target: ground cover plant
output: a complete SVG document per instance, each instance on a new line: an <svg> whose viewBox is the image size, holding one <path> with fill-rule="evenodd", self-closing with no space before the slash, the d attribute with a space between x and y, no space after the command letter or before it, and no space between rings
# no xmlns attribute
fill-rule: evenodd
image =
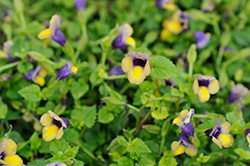
<svg viewBox="0 0 250 166"><path fill-rule="evenodd" d="M250 50L250 22L248 18L250 11L250 1L246 0L128 0L10 0L0 0L0 93L0 165L15 166L89 166L168 166L183 165L187 166L212 165L222 165L245 166L250 164L250 112L250 94L248 89L250 80L250 64L249 60Z"/></svg>

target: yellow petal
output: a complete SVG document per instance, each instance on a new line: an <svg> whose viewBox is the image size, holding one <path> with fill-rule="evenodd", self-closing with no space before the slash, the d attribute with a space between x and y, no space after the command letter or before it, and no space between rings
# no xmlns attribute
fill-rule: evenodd
<svg viewBox="0 0 250 166"><path fill-rule="evenodd" d="M17 148L17 146L15 142L11 139L7 139L7 145L4 151L5 151L5 153L9 155L13 155L16 154Z"/></svg>
<svg viewBox="0 0 250 166"><path fill-rule="evenodd" d="M179 115L180 118L182 119L186 118L187 114L189 113L188 110L182 110Z"/></svg>
<svg viewBox="0 0 250 166"><path fill-rule="evenodd" d="M161 31L161 34L160 35L162 40L166 40L168 37L172 35L172 33L169 29L165 28Z"/></svg>
<svg viewBox="0 0 250 166"><path fill-rule="evenodd" d="M225 122L221 125L222 129L221 130L223 134L228 134L230 132L231 128L231 124L229 122Z"/></svg>
<svg viewBox="0 0 250 166"><path fill-rule="evenodd" d="M184 145L180 145L180 140L179 142L175 141L173 143L172 141L171 148L172 154L176 156L181 154L184 153L185 149L185 146Z"/></svg>
<svg viewBox="0 0 250 166"><path fill-rule="evenodd" d="M22 166L23 162L21 158L17 155L9 155L5 157L4 160L8 165L9 166Z"/></svg>
<svg viewBox="0 0 250 166"><path fill-rule="evenodd" d="M39 71L39 75L44 78L48 75L47 74L46 70L42 69Z"/></svg>
<svg viewBox="0 0 250 166"><path fill-rule="evenodd" d="M37 37L40 39L42 39L49 38L52 34L51 30L50 29L47 29L43 30L43 31L39 33Z"/></svg>
<svg viewBox="0 0 250 166"><path fill-rule="evenodd" d="M234 142L234 139L231 134L220 134L218 137L218 139L221 143L223 147L227 148L232 146Z"/></svg>
<svg viewBox="0 0 250 166"><path fill-rule="evenodd" d="M41 86L41 87L44 86L45 82L45 79L44 78L40 76L36 76L34 80L34 82Z"/></svg>
<svg viewBox="0 0 250 166"><path fill-rule="evenodd" d="M147 77L151 72L150 65L150 64L149 60L147 60L146 65L144 67L144 72Z"/></svg>
<svg viewBox="0 0 250 166"><path fill-rule="evenodd" d="M250 146L250 137L249 133L246 137L249 144L249 148Z"/></svg>
<svg viewBox="0 0 250 166"><path fill-rule="evenodd" d="M122 34L122 41L124 42L131 36L133 32L133 28L127 23L123 24L121 27L120 25L119 34Z"/></svg>
<svg viewBox="0 0 250 166"><path fill-rule="evenodd" d="M199 88L199 84L197 79L195 79L193 84L193 88L194 94L198 94Z"/></svg>
<svg viewBox="0 0 250 166"><path fill-rule="evenodd" d="M182 122L182 119L176 118L173 120L173 124L176 124Z"/></svg>
<svg viewBox="0 0 250 166"><path fill-rule="evenodd" d="M222 145L220 141L214 137L212 137L212 141L216 144L222 149Z"/></svg>
<svg viewBox="0 0 250 166"><path fill-rule="evenodd" d="M219 84L219 83L217 79L212 80L209 84L208 89L210 94L214 94L218 92L220 87Z"/></svg>
<svg viewBox="0 0 250 166"><path fill-rule="evenodd" d="M58 131L56 135L56 139L60 139L62 137L63 133L63 127L61 127Z"/></svg>
<svg viewBox="0 0 250 166"><path fill-rule="evenodd" d="M133 59L132 61L133 57L134 56L127 56L123 58L122 63L122 70L126 73L128 73L133 67Z"/></svg>
<svg viewBox="0 0 250 166"><path fill-rule="evenodd" d="M186 147L185 150L186 154L188 154L190 156L195 156L197 153L198 152L193 149L189 147Z"/></svg>
<svg viewBox="0 0 250 166"><path fill-rule="evenodd" d="M166 3L168 4L164 4L163 7L164 8L171 11L175 9L175 5L171 3Z"/></svg>
<svg viewBox="0 0 250 166"><path fill-rule="evenodd" d="M204 103L205 102L209 100L210 96L208 89L206 87L202 86L203 87L200 87L198 94L200 102Z"/></svg>
<svg viewBox="0 0 250 166"><path fill-rule="evenodd" d="M0 58L5 58L9 55L7 53L1 50L0 51Z"/></svg>
<svg viewBox="0 0 250 166"><path fill-rule="evenodd" d="M53 120L53 119L49 113L46 113L43 115L42 116L40 119L40 121L43 126L47 126L51 125L51 124Z"/></svg>
<svg viewBox="0 0 250 166"><path fill-rule="evenodd" d="M136 45L136 44L135 40L131 37L128 37L125 42L126 44L131 45L134 49Z"/></svg>
<svg viewBox="0 0 250 166"><path fill-rule="evenodd" d="M5 138L1 141L0 146L0 154L4 151L6 147L8 142L7 139L8 138Z"/></svg>
<svg viewBox="0 0 250 166"><path fill-rule="evenodd" d="M130 83L134 84L138 84L137 85L142 83L144 80L146 76L143 71L143 68L140 66L135 66L128 74L127 76L130 82Z"/></svg>
<svg viewBox="0 0 250 166"><path fill-rule="evenodd" d="M50 110L47 112L49 113L51 117L60 122L61 122L61 125L65 128L67 128L67 126L63 120L61 119L63 118L61 118L56 114Z"/></svg>
<svg viewBox="0 0 250 166"><path fill-rule="evenodd" d="M56 135L58 131L58 127L56 125L53 125L45 127L43 129L43 135L42 136L45 141L48 142L56 138Z"/></svg>
<svg viewBox="0 0 250 166"><path fill-rule="evenodd" d="M180 23L172 21L168 21L167 24L167 29L169 29L172 33L176 35L180 33L182 31L182 27Z"/></svg>
<svg viewBox="0 0 250 166"><path fill-rule="evenodd" d="M36 122L34 122L33 126L36 131L41 131L42 129L42 128L41 124L40 124Z"/></svg>
<svg viewBox="0 0 250 166"><path fill-rule="evenodd" d="M78 69L78 68L74 66L70 69L73 73L77 73Z"/></svg>

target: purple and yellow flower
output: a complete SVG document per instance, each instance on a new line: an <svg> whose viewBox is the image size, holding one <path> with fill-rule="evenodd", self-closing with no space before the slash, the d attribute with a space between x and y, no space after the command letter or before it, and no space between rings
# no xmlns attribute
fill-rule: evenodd
<svg viewBox="0 0 250 166"><path fill-rule="evenodd" d="M184 151L187 155L191 156L195 156L197 154L197 150L195 146L191 143L189 142L188 137L186 134L182 133L180 133L179 136L179 141L176 141L172 142L171 147L172 154L176 156L184 153Z"/></svg>
<svg viewBox="0 0 250 166"><path fill-rule="evenodd" d="M77 73L78 69L77 67L73 66L73 64L67 61L64 65L59 71L57 74L57 77L56 78L61 80L73 74Z"/></svg>
<svg viewBox="0 0 250 166"><path fill-rule="evenodd" d="M132 45L130 46L135 47L136 44L135 41L131 36L133 32L133 28L128 24L126 23L121 26L120 26L119 30L119 34L112 43L113 50L114 49L120 48L124 53L127 53L128 49L128 45Z"/></svg>
<svg viewBox="0 0 250 166"><path fill-rule="evenodd" d="M12 63L17 61L22 60L18 57L14 57L14 59L10 54L10 50L13 45L14 45L13 41L10 40L3 43L3 50L4 51L0 50L0 58L6 58L8 61Z"/></svg>
<svg viewBox="0 0 250 166"><path fill-rule="evenodd" d="M245 134L246 137L249 144L249 148L250 146L250 129L246 129Z"/></svg>
<svg viewBox="0 0 250 166"><path fill-rule="evenodd" d="M74 0L75 5L78 10L84 10L86 7L86 0Z"/></svg>
<svg viewBox="0 0 250 166"><path fill-rule="evenodd" d="M210 94L214 94L218 92L220 87L219 84L218 80L214 77L206 75L198 77L194 80L193 87L194 94L198 94L200 102L204 103L205 102L209 100L210 96Z"/></svg>
<svg viewBox="0 0 250 166"><path fill-rule="evenodd" d="M201 31L195 31L194 34L194 36L196 40L197 44L197 48L201 48L200 49L205 47L209 41L210 39L210 35L211 37L210 33L205 33Z"/></svg>
<svg viewBox="0 0 250 166"><path fill-rule="evenodd" d="M52 163L47 164L44 166L66 166L68 165L62 162L54 162Z"/></svg>
<svg viewBox="0 0 250 166"><path fill-rule="evenodd" d="M232 87L231 92L229 99L229 103L232 103L236 101L236 102L241 103L242 98L246 96L249 92L248 88L247 88L241 84L236 84L236 85Z"/></svg>
<svg viewBox="0 0 250 166"><path fill-rule="evenodd" d="M187 30L189 27L188 22L189 16L184 12L178 11L170 17L170 18L163 21L162 26L163 28L160 35L162 40L166 40L169 36L173 35L177 35L184 30Z"/></svg>
<svg viewBox="0 0 250 166"><path fill-rule="evenodd" d="M23 160L19 157L21 156L16 155L17 150L17 146L15 142L11 139L4 138L0 144L0 165L15 166L22 166L23 164Z"/></svg>
<svg viewBox="0 0 250 166"><path fill-rule="evenodd" d="M129 51L128 56L124 57L122 61L122 70L126 73L128 73L127 76L131 84L141 84L146 77L147 76L149 75L151 71L150 66L150 59L147 53L143 53L131 51Z"/></svg>
<svg viewBox="0 0 250 166"><path fill-rule="evenodd" d="M110 70L109 74L110 72L110 75L122 75L126 73L123 71L121 66L115 66Z"/></svg>
<svg viewBox="0 0 250 166"><path fill-rule="evenodd" d="M174 10L176 7L174 3L174 0L156 0L156 6L160 8L163 8L169 10Z"/></svg>
<svg viewBox="0 0 250 166"><path fill-rule="evenodd" d="M9 10L6 10L2 12L1 15L2 19L6 22L8 23L12 23L12 19L9 14Z"/></svg>
<svg viewBox="0 0 250 166"><path fill-rule="evenodd" d="M43 126L45 126L42 131L42 136L45 141L48 142L54 139L60 139L62 137L63 133L63 129L66 129L68 127L69 123L69 121L67 119L63 118L60 117L50 110L41 117L40 121Z"/></svg>
<svg viewBox="0 0 250 166"><path fill-rule="evenodd" d="M222 119L218 121L213 128L205 131L206 135L211 138L212 138L212 141L222 149L222 146L226 148L231 147L233 145L234 141L234 139L230 133L229 135L229 133L231 129L231 124L229 122L225 122L220 125L220 124L223 119Z"/></svg>
<svg viewBox="0 0 250 166"><path fill-rule="evenodd" d="M164 79L165 84L166 86L175 87L175 84L173 79L171 78L167 79Z"/></svg>
<svg viewBox="0 0 250 166"><path fill-rule="evenodd" d="M56 42L62 46L64 46L66 42L66 39L64 35L60 29L60 17L57 15L53 15L50 21L50 23L49 28L46 29L39 33L38 36L39 39L51 38L52 39Z"/></svg>
<svg viewBox="0 0 250 166"><path fill-rule="evenodd" d="M194 128L191 122L190 123L192 116L193 118L194 110L195 109L190 109L190 111L186 110L181 111L178 117L173 120L173 124L175 124L179 126L183 131L186 135L190 136L194 136Z"/></svg>
<svg viewBox="0 0 250 166"><path fill-rule="evenodd" d="M37 84L41 86L44 86L45 82L45 78L47 75L47 73L40 65L35 68L37 69L31 70L30 70L27 76L25 75L23 75L24 78L30 81L32 81Z"/></svg>

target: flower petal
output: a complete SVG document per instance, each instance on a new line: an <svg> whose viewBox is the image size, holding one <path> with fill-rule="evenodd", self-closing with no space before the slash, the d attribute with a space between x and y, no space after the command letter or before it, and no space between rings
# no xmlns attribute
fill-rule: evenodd
<svg viewBox="0 0 250 166"><path fill-rule="evenodd" d="M223 134L228 134L230 132L231 128L231 124L228 122L224 122L221 126L221 130Z"/></svg>
<svg viewBox="0 0 250 166"><path fill-rule="evenodd" d="M150 64L149 60L147 60L146 65L144 67L144 72L147 77L151 72L150 65Z"/></svg>
<svg viewBox="0 0 250 166"><path fill-rule="evenodd" d="M39 75L44 78L48 75L47 74L46 70L42 69L39 71Z"/></svg>
<svg viewBox="0 0 250 166"><path fill-rule="evenodd" d="M231 134L220 134L218 137L218 139L221 143L223 147L227 148L232 146L234 142L234 139Z"/></svg>
<svg viewBox="0 0 250 166"><path fill-rule="evenodd" d="M175 9L175 5L171 3L166 3L168 4L163 4L163 8L168 10L172 10L171 11Z"/></svg>
<svg viewBox="0 0 250 166"><path fill-rule="evenodd" d="M23 160L17 155L9 155L5 157L4 160L8 165L9 166L22 166L23 164Z"/></svg>
<svg viewBox="0 0 250 166"><path fill-rule="evenodd" d="M185 153L189 155L190 156L195 156L197 154L197 150L195 150L189 147L186 147L185 149Z"/></svg>
<svg viewBox="0 0 250 166"><path fill-rule="evenodd" d="M6 154L11 155L15 155L17 150L17 146L15 142L11 139L7 139L7 145L4 151Z"/></svg>
<svg viewBox="0 0 250 166"><path fill-rule="evenodd" d="M208 89L206 87L202 86L203 87L200 87L198 94L200 102L204 103L205 102L209 100L210 96Z"/></svg>
<svg viewBox="0 0 250 166"><path fill-rule="evenodd" d="M198 94L199 88L199 84L197 79L195 79L193 84L193 88L194 94Z"/></svg>
<svg viewBox="0 0 250 166"><path fill-rule="evenodd" d="M63 127L61 127L58 131L56 135L56 139L60 139L63 135L64 131L63 133Z"/></svg>
<svg viewBox="0 0 250 166"><path fill-rule="evenodd" d="M60 17L57 15L53 15L50 21L50 25L49 28L51 31L53 35L54 35L54 34L56 30L56 29L60 28Z"/></svg>
<svg viewBox="0 0 250 166"><path fill-rule="evenodd" d="M217 79L212 80L209 84L208 89L210 94L214 94L218 92L220 87L219 83Z"/></svg>
<svg viewBox="0 0 250 166"><path fill-rule="evenodd" d="M250 146L250 135L247 135L246 137L249 144L249 148Z"/></svg>
<svg viewBox="0 0 250 166"><path fill-rule="evenodd" d="M53 119L49 113L46 113L43 115L42 116L40 119L41 124L44 126L48 126L52 123Z"/></svg>
<svg viewBox="0 0 250 166"><path fill-rule="evenodd" d="M181 154L184 153L185 149L185 146L184 145L180 145L180 140L179 142L175 141L173 143L172 141L171 148L172 154L174 154L176 156Z"/></svg>
<svg viewBox="0 0 250 166"><path fill-rule="evenodd" d="M222 149L222 145L220 141L214 137L212 137L212 141Z"/></svg>
<svg viewBox="0 0 250 166"><path fill-rule="evenodd" d="M42 85L43 87L45 83L45 79L44 78L40 76L36 76L34 80L34 82L42 87Z"/></svg>
<svg viewBox="0 0 250 166"><path fill-rule="evenodd" d="M166 40L168 37L172 35L172 33L169 29L165 28L163 29L162 30L160 36L162 40Z"/></svg>
<svg viewBox="0 0 250 166"><path fill-rule="evenodd" d="M122 41L124 42L131 36L133 32L133 28L127 23L123 24L121 27L120 25L119 34L123 35L122 36Z"/></svg>
<svg viewBox="0 0 250 166"><path fill-rule="evenodd" d="M48 38L52 35L52 31L50 29L47 29L43 30L43 31L39 33L37 37L40 39L43 39Z"/></svg>
<svg viewBox="0 0 250 166"><path fill-rule="evenodd" d="M128 73L133 67L133 59L132 61L133 57L134 56L127 56L123 58L122 63L122 70L126 73Z"/></svg>
<svg viewBox="0 0 250 166"><path fill-rule="evenodd" d="M61 118L53 112L50 110L47 112L49 113L51 117L60 122L61 122L61 125L65 128L67 128L67 126L65 122L64 122L62 118Z"/></svg>
<svg viewBox="0 0 250 166"><path fill-rule="evenodd" d="M134 49L136 45L136 44L135 40L131 37L128 37L125 42L127 44L133 47Z"/></svg>
<svg viewBox="0 0 250 166"><path fill-rule="evenodd" d="M143 71L143 68L140 66L135 66L128 74L127 76L130 82L130 83L137 84L137 85L142 83L146 76Z"/></svg>
<svg viewBox="0 0 250 166"><path fill-rule="evenodd" d="M50 125L52 126L48 126L43 128L43 132L42 136L45 141L48 142L56 138L56 135L58 131L58 127L55 125Z"/></svg>

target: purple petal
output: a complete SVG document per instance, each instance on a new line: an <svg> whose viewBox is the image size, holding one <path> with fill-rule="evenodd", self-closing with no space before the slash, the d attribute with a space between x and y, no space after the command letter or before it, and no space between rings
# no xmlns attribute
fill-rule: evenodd
<svg viewBox="0 0 250 166"><path fill-rule="evenodd" d="M157 7L162 8L163 8L162 4L163 0L157 0L155 4Z"/></svg>
<svg viewBox="0 0 250 166"><path fill-rule="evenodd" d="M120 48L125 54L128 50L128 46L124 43L122 41L122 36L120 33L117 38L112 42L112 46L114 50L115 49Z"/></svg>
<svg viewBox="0 0 250 166"><path fill-rule="evenodd" d="M184 133L180 133L179 136L179 140L189 142L187 135Z"/></svg>
<svg viewBox="0 0 250 166"><path fill-rule="evenodd" d="M250 129L246 129L245 134L246 137L250 132Z"/></svg>
<svg viewBox="0 0 250 166"><path fill-rule="evenodd" d="M123 71L121 66L117 67L119 66L115 66L111 69L110 74L113 75L122 75L126 73Z"/></svg>
<svg viewBox="0 0 250 166"><path fill-rule="evenodd" d="M237 98L237 94L233 93L231 93L229 97L229 103L233 103L236 99Z"/></svg>
<svg viewBox="0 0 250 166"><path fill-rule="evenodd" d="M75 5L78 10L85 9L86 5L86 0L74 0L75 4Z"/></svg>
<svg viewBox="0 0 250 166"><path fill-rule="evenodd" d="M34 70L30 70L27 76L23 74L23 78L24 78L30 81L34 81L32 80L32 76L35 71L35 68Z"/></svg>
<svg viewBox="0 0 250 166"><path fill-rule="evenodd" d="M210 38L206 35L206 33L199 31L195 31L194 34L194 36L196 40L197 44L197 48L204 48L207 44L208 43Z"/></svg>
<svg viewBox="0 0 250 166"><path fill-rule="evenodd" d="M73 74L73 72L69 69L71 69L70 66L69 62L66 62L64 66L61 68L57 74L57 79L60 79L61 80Z"/></svg>
<svg viewBox="0 0 250 166"><path fill-rule="evenodd" d="M64 35L59 28L57 28L54 34L51 38L56 42L62 46L64 46L65 42L66 44L66 39Z"/></svg>
<svg viewBox="0 0 250 166"><path fill-rule="evenodd" d="M186 124L186 127L185 125L181 126L181 128L185 134L187 134L189 136L194 136L194 128L191 122L190 122Z"/></svg>
<svg viewBox="0 0 250 166"><path fill-rule="evenodd" d="M8 61L12 63L22 60L18 57L14 57L14 58L9 55L8 54L7 59Z"/></svg>

